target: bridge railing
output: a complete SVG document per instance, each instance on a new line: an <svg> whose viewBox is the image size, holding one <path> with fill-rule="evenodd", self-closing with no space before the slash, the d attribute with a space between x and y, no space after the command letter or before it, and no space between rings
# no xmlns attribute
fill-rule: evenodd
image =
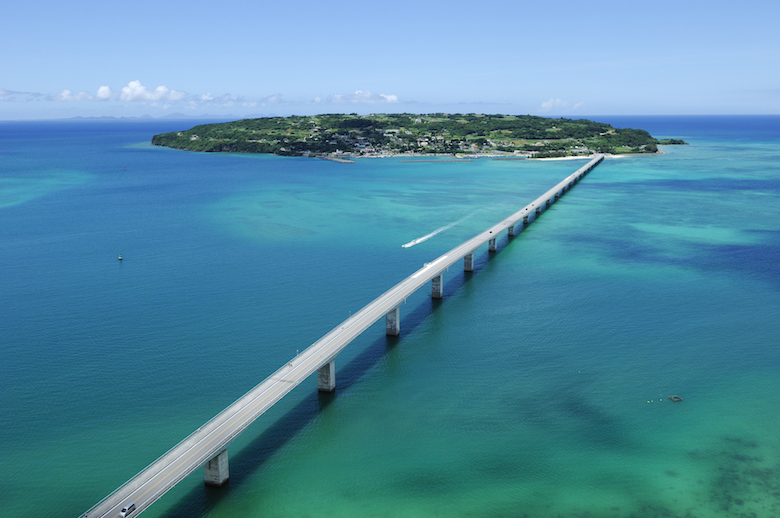
<svg viewBox="0 0 780 518"><path fill-rule="evenodd" d="M108 501L122 495L129 496L133 491L168 467L186 451L196 444L210 435L214 429L243 409L255 399L252 394L275 377L280 376L289 366L285 364L246 392L227 407L137 473L130 479L90 508L86 513L91 515ZM410 278L417 278L416 284L422 285L439 275L457 261L485 244L488 240L497 238L500 231L515 225L527 215L531 215L535 211L528 211L529 207L539 208L558 193L563 191L568 184L586 174L603 160L604 155L596 155L593 159L524 208L450 251L429 264L433 264L443 258L448 258L435 268L431 268L426 272L427 266L413 273ZM212 455L224 448L256 418L256 416L238 430L216 443L203 454L204 462ZM345 320L304 350L299 356L305 356L313 347L339 333L347 321ZM405 283L409 278L389 289L361 309L358 313L370 310L382 299ZM197 465L176 480L162 485L158 493L162 494L188 474L193 472L200 465ZM349 340L332 355L336 356L351 340ZM274 403L287 394L288 390L276 397ZM353 334L358 335L369 326L365 326ZM196 441L196 436L202 433L206 433ZM381 318L381 314L372 323Z"/></svg>
<svg viewBox="0 0 780 518"><path fill-rule="evenodd" d="M136 474L89 509L86 514L93 514L102 504L123 493L129 495L139 486L152 478L167 467L180 456L179 451L186 451L195 444L187 444L192 441L196 435L202 432L210 433L209 428L214 428L217 422L223 421L242 409L250 399L248 396L266 382L284 370L286 366L282 366L255 386L250 389L223 410L164 453ZM169 457L168 462L164 460Z"/></svg>

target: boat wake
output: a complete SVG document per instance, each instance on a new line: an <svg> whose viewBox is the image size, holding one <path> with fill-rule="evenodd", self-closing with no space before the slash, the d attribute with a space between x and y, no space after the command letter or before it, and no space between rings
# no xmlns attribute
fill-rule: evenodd
<svg viewBox="0 0 780 518"><path fill-rule="evenodd" d="M402 248L409 248L425 241L436 235L449 229L471 217L481 210L477 210L458 220L449 224L439 228L430 233L423 236L415 239L403 245L402 244Z"/></svg>

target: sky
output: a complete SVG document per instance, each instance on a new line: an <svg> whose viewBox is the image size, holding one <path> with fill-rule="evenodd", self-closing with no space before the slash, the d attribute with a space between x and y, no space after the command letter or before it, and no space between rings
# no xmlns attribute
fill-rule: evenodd
<svg viewBox="0 0 780 518"><path fill-rule="evenodd" d="M214 117L231 118L318 113L463 112L573 116L580 114L621 115L780 114L780 2L769 0L590 1L485 1L439 0L417 1L289 0L281 2L235 0L174 2L140 0L109 2L103 0L29 0L6 3L0 10L0 120L51 119L78 117Z"/></svg>

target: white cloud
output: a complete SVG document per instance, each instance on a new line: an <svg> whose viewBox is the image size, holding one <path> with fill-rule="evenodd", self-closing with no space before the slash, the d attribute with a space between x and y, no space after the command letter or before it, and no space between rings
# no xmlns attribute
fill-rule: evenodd
<svg viewBox="0 0 780 518"><path fill-rule="evenodd" d="M35 92L13 91L2 88L0 88L0 102L13 102L17 101L17 96L24 96L26 97L25 101L27 102L36 101L44 99L52 100L54 98L41 93Z"/></svg>
<svg viewBox="0 0 780 518"><path fill-rule="evenodd" d="M357 90L354 94L335 94L330 96L323 100L322 98L316 97L313 102L315 103L326 102L337 104L382 104L399 103L400 101L397 95L391 94L375 94L370 91Z"/></svg>
<svg viewBox="0 0 780 518"><path fill-rule="evenodd" d="M115 96L113 92L109 86L103 86L99 87L96 95L96 99L100 101L110 99Z"/></svg>
<svg viewBox="0 0 780 518"><path fill-rule="evenodd" d="M574 111L581 107L584 103L579 103L573 104L567 101L562 100L559 98L555 99L551 98L547 101L542 102L539 111L543 112L556 111L563 111L565 110Z"/></svg>
<svg viewBox="0 0 780 518"><path fill-rule="evenodd" d="M202 94L190 96L187 103L190 107L195 108L202 106L212 106L227 107L232 106L242 101L242 99L233 97L229 94L224 94L216 98L210 91Z"/></svg>
<svg viewBox="0 0 780 518"><path fill-rule="evenodd" d="M151 92L137 80L130 82L127 86L122 88L122 91L118 98L122 101L137 101L146 102L169 101L178 101L183 99L186 94L180 91L172 90L165 86L161 85Z"/></svg>
<svg viewBox="0 0 780 518"><path fill-rule="evenodd" d="M87 92L83 91L75 93L68 89L64 89L63 91L52 98L52 100L59 102L84 101L88 101L93 99L93 96Z"/></svg>
<svg viewBox="0 0 780 518"><path fill-rule="evenodd" d="M210 103L222 106L232 106L239 100L228 94L224 94L218 97L214 97L209 94L210 99Z"/></svg>
<svg viewBox="0 0 780 518"><path fill-rule="evenodd" d="M279 103L283 103L282 95L278 93L276 93L260 100L260 102L264 104L266 103L270 103L274 104Z"/></svg>

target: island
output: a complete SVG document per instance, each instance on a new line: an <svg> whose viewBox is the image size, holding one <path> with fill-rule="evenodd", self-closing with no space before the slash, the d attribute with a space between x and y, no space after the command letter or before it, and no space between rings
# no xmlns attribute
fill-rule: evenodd
<svg viewBox="0 0 780 518"><path fill-rule="evenodd" d="M446 114L383 114L361 115L353 113L244 119L232 122L198 125L188 130L154 135L151 144L178 149L205 152L264 153L286 156L307 156L347 161L354 157L431 156L447 155L462 158L479 156L537 158L587 156L594 153L615 154L651 154L659 152L658 145L687 144L679 139L657 140L644 130L615 128L608 124L584 119L550 118L526 115Z"/></svg>

